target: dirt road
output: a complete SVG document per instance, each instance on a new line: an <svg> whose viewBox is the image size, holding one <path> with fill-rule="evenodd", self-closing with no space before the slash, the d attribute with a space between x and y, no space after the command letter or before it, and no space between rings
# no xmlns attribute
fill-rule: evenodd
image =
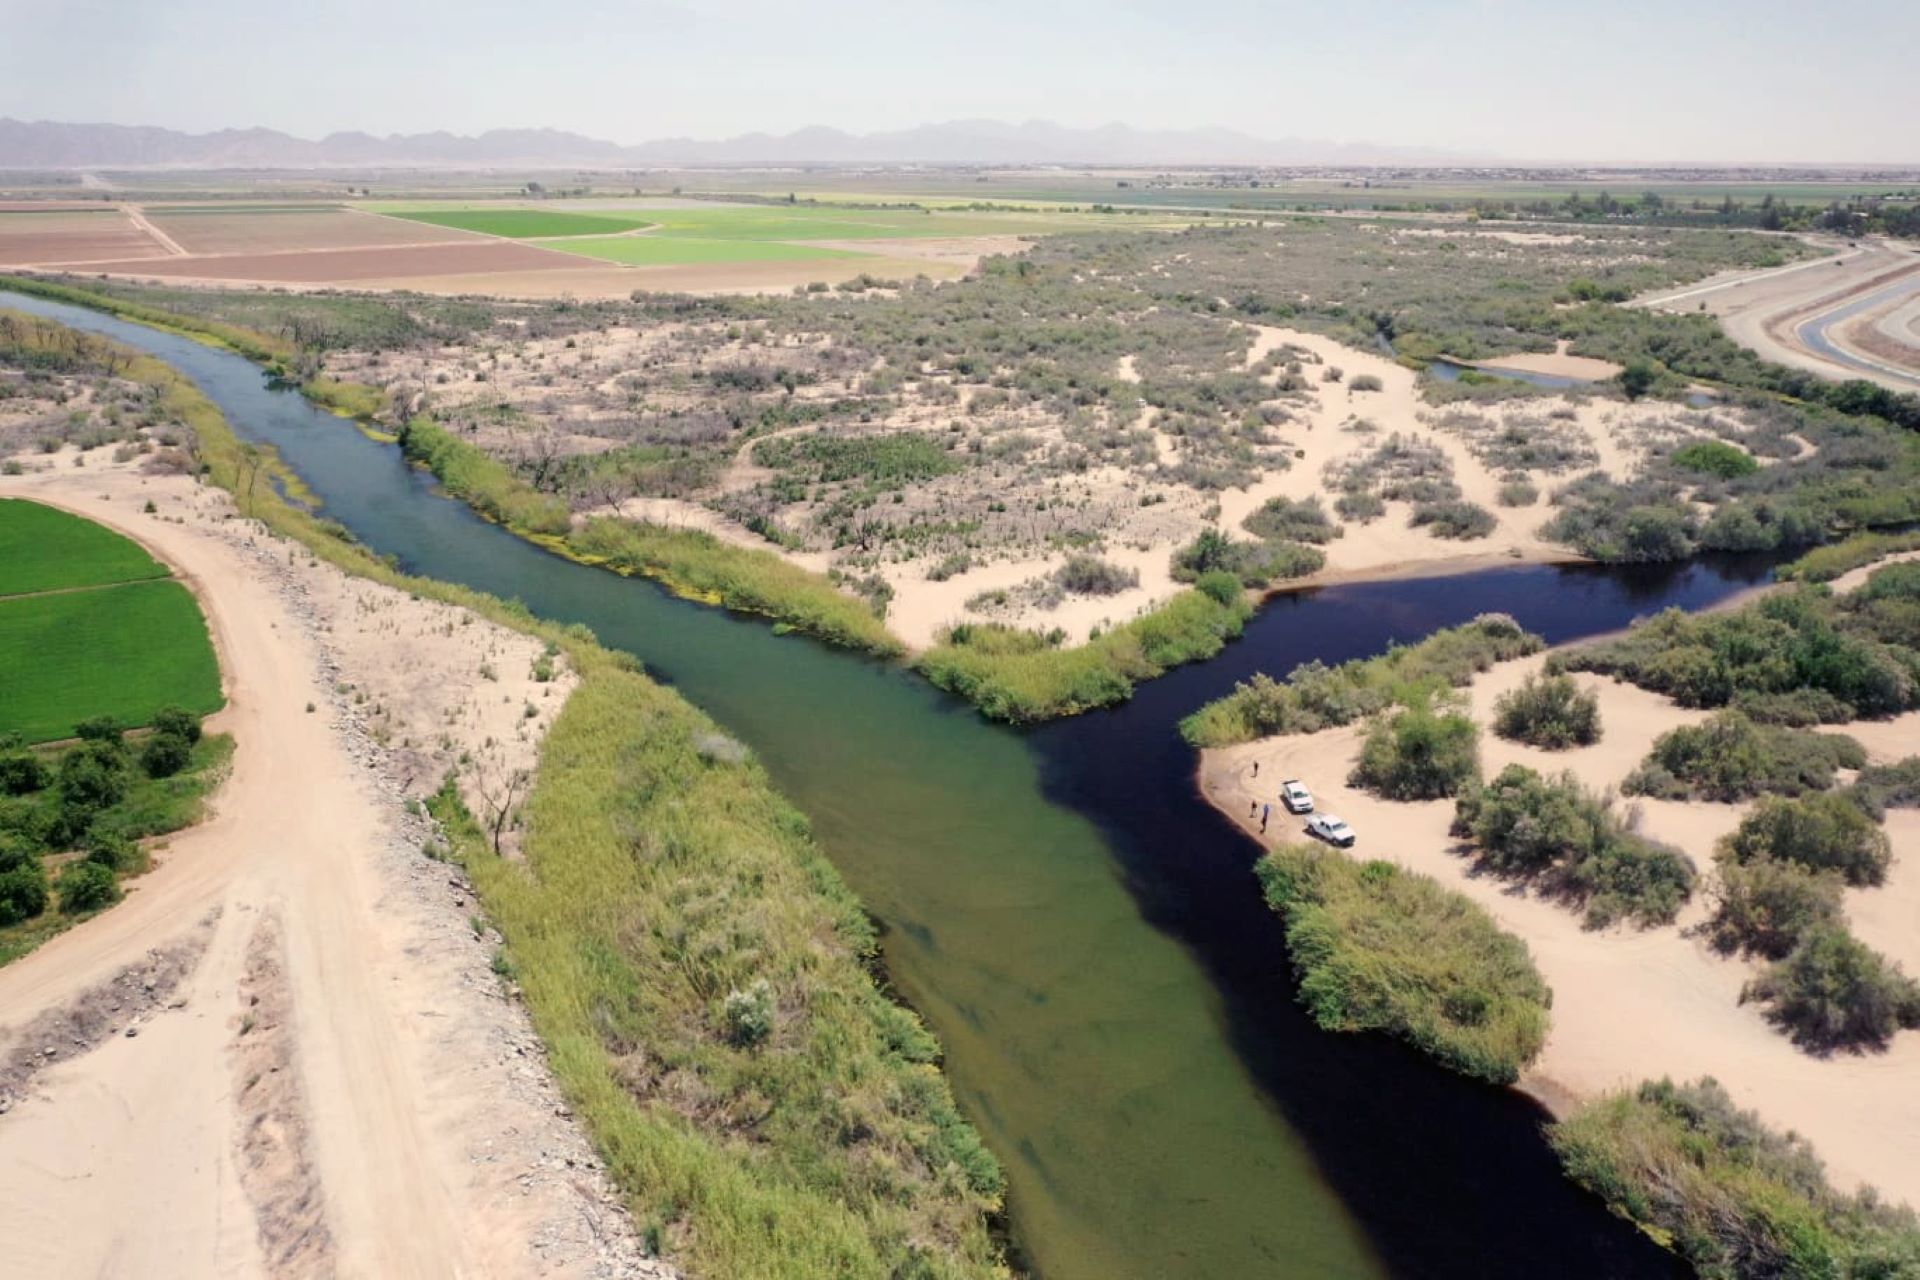
<svg viewBox="0 0 1920 1280"><path fill-rule="evenodd" d="M211 723L237 738L236 762L209 821L173 838L122 904L0 971L0 1056L34 1050L27 1023L104 997L98 990L150 950L205 932L205 952L169 1003L127 1030L122 1012L97 1048L68 1044L0 1119L0 1230L13 1274L29 1276L604 1276L651 1274L586 1226L580 1248L559 1247L556 1219L604 1216L607 1207L585 1191L592 1159L571 1127L553 1119L558 1104L509 1089L510 1075L539 1062L516 1010L456 961L467 921L446 899L449 872L410 847L397 797L366 767L370 745L344 732L314 626L298 616L265 567L290 550L249 551L235 534L207 520L207 499L187 496L160 515L201 507L177 521L135 514L148 482L123 476L119 502L100 496L110 478L57 469L0 485L122 529L175 567L203 602L232 701ZM529 1181L527 1165L553 1151L579 1172ZM484 973L484 957L469 950L465 964Z"/></svg>

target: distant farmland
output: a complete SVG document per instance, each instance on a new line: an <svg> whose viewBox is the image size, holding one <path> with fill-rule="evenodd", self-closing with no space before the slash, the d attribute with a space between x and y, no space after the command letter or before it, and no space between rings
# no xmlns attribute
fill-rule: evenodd
<svg viewBox="0 0 1920 1280"><path fill-rule="evenodd" d="M82 720L107 714L127 725L143 725L168 704L205 714L223 705L220 677L207 626L191 593L131 540L91 522L37 504L0 500L0 735L17 733L30 743L64 738Z"/></svg>
<svg viewBox="0 0 1920 1280"><path fill-rule="evenodd" d="M462 209L393 211L389 216L442 227L516 239L611 235L635 230L652 225L648 218L614 214L565 212L540 209Z"/></svg>

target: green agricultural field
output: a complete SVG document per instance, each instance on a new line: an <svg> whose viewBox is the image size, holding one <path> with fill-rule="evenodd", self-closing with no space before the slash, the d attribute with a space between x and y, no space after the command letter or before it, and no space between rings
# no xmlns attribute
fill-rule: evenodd
<svg viewBox="0 0 1920 1280"><path fill-rule="evenodd" d="M168 576L167 570L134 542L95 523L40 504L17 499L0 499L0 597L79 587L92 587Z"/></svg>
<svg viewBox="0 0 1920 1280"><path fill-rule="evenodd" d="M584 213L515 208L490 209L421 209L391 212L389 216L445 227L516 239L608 235L631 231L651 225L651 218L612 213Z"/></svg>
<svg viewBox="0 0 1920 1280"><path fill-rule="evenodd" d="M69 737L78 721L105 715L128 725L145 725L160 708L174 704L201 715L222 706L219 670L205 622L189 590L175 581L147 581L89 590L0 599L0 736L16 732L32 743Z"/></svg>

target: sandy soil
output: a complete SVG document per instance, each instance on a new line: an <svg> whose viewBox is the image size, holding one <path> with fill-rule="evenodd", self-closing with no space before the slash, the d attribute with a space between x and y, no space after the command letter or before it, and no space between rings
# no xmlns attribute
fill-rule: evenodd
<svg viewBox="0 0 1920 1280"><path fill-rule="evenodd" d="M349 249L177 256L145 261L88 263L89 271L127 276L259 284L347 284L408 276L483 273L524 273L570 269L580 261L574 256L504 240L483 239L473 242ZM72 264L49 263L56 268Z"/></svg>
<svg viewBox="0 0 1920 1280"><path fill-rule="evenodd" d="M167 841L122 904L0 971L0 1059L34 1039L36 1019L90 1004L113 1020L106 1037L41 1072L0 1118L0 1227L19 1275L629 1276L667 1274L640 1260L631 1229L585 1139L567 1119L530 1026L488 968L495 940L472 923L477 904L459 871L422 855L432 830L402 809L403 787L430 791L444 762L469 749L505 768L524 767L567 687L532 680L533 643L447 608L350 580L232 516L225 497L177 476L146 476L95 453L80 471L67 453L29 460L36 470L0 480L0 492L45 499L127 531L177 567L206 608L232 701L213 723L237 738L235 768L208 821ZM164 1009L143 1012L115 1001L121 972L201 929L205 949Z"/></svg>
<svg viewBox="0 0 1920 1280"><path fill-rule="evenodd" d="M121 212L64 212L0 213L0 264L26 266L52 262L161 258L171 252Z"/></svg>
<svg viewBox="0 0 1920 1280"><path fill-rule="evenodd" d="M1207 798L1256 837L1277 842L1302 838L1299 824L1273 803L1274 819L1265 837L1248 817L1250 804L1274 802L1280 780L1302 778L1322 809L1346 818L1360 835L1356 856L1395 860L1466 894L1527 943L1554 992L1553 1025L1547 1045L1521 1086L1555 1108L1651 1077L1717 1077L1743 1106L1756 1108L1771 1123L1809 1137L1839 1185L1871 1184L1894 1198L1920 1204L1920 1034L1901 1034L1886 1052L1815 1057L1796 1048L1738 995L1758 966L1714 953L1694 930L1707 913L1706 893L1699 891L1674 927L1587 931L1575 910L1477 870L1447 833L1452 802L1394 803L1346 786L1345 779L1358 753L1361 729L1351 727L1202 753L1199 782ZM1590 788L1616 787L1662 732L1702 717L1631 686L1583 675L1574 678L1600 693L1603 737L1595 746L1551 754L1482 734L1483 766L1489 775L1515 761L1546 771L1573 770ZM1908 811L1888 821L1896 868L1885 887L1848 893L1849 921L1864 940L1914 968L1920 903L1920 822ZM1638 801L1641 830L1684 849L1705 872L1716 840L1736 826L1744 806ZM1468 693L1473 713L1484 724L1494 699L1544 663L1543 655L1504 664L1477 681ZM1903 725L1848 726L1878 758L1911 754L1920 738L1920 716Z"/></svg>
<svg viewBox="0 0 1920 1280"><path fill-rule="evenodd" d="M360 281L361 286L449 295L468 294L533 298L624 298L637 291L727 295L784 293L813 282L837 284L867 273L885 279L925 275L937 279L959 278L971 266L931 259L878 256L856 259L624 266L610 265L564 266L527 273L512 271L405 276ZM566 255L573 265L591 261L574 255Z"/></svg>

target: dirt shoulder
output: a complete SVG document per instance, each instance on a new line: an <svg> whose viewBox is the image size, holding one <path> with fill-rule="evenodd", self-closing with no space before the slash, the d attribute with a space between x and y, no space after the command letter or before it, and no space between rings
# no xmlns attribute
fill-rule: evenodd
<svg viewBox="0 0 1920 1280"><path fill-rule="evenodd" d="M1812 1055L1799 1049L1738 996L1758 965L1718 954L1699 933L1711 888L1703 883L1674 926L1587 930L1576 909L1479 871L1448 832L1453 802L1394 803L1346 785L1364 730L1349 727L1202 752L1198 778L1204 796L1256 839L1275 843L1305 838L1274 799L1282 779L1305 780L1321 809L1349 820L1360 836L1354 855L1396 861L1466 895L1527 944L1554 993L1550 1039L1521 1085L1554 1110L1645 1079L1714 1077L1775 1127L1795 1130L1811 1140L1839 1187L1868 1184L1897 1200L1920 1204L1920 1089L1920 1034L1902 1034L1883 1053ZM1485 731L1494 699L1545 663L1541 655L1499 665L1468 690L1472 715L1482 726L1482 766L1489 776L1515 762L1552 774L1570 768L1593 790L1616 789L1663 732L1705 718L1652 693L1583 673L1573 678L1599 694L1604 736L1594 746L1551 753L1505 741ZM1885 886L1846 893L1849 923L1863 941L1913 970L1920 947L1910 923L1920 916L1920 817L1897 809L1885 823L1896 861ZM1681 848L1706 872L1715 842L1738 824L1746 805L1637 800L1642 833ZM1881 762L1909 754L1920 737L1920 716L1882 724L1840 726ZM1264 837L1249 806L1272 802L1274 819Z"/></svg>
<svg viewBox="0 0 1920 1280"><path fill-rule="evenodd" d="M352 579L233 516L227 497L177 475L147 475L96 452L80 470L68 451L32 461L43 469L0 479L0 492L47 501L129 533L169 562L197 593L217 641L231 702L210 724L238 740L234 769L206 823L172 837L122 904L0 971L0 1060L31 1038L35 1020L83 1005L149 954L206 928L204 948L164 1009L105 1006L111 1033L38 1072L0 1119L0 1221L21 1274L626 1276L671 1274L645 1261L599 1164L553 1088L536 1035L489 968L495 943L459 870L425 856L434 832L406 810L405 791L432 790L443 764L467 754L497 770L527 768L569 685L532 677L540 645L456 610ZM291 1072L298 1087L266 1088L258 1077Z"/></svg>

